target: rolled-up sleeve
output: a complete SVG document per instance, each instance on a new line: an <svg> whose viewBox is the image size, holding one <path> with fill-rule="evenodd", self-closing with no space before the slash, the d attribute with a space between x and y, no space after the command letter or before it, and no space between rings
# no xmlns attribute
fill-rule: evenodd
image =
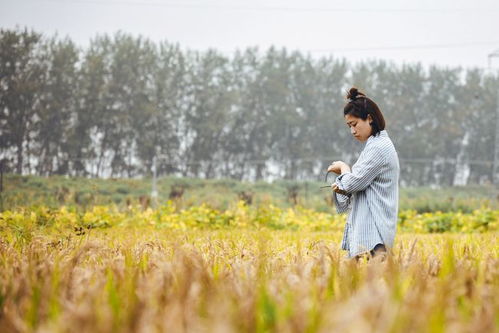
<svg viewBox="0 0 499 333"><path fill-rule="evenodd" d="M350 201L351 196L349 196L333 192L333 195L336 208L338 214L340 214L346 212L350 207L351 199Z"/></svg>
<svg viewBox="0 0 499 333"><path fill-rule="evenodd" d="M353 167L351 172L344 173L337 177L335 181L339 188L349 194L365 190L382 171L383 166L385 163L385 158L382 150L374 146L365 152Z"/></svg>

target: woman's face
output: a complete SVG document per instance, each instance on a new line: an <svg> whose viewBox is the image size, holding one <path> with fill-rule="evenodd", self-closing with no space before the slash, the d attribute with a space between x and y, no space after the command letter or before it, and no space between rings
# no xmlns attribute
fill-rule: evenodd
<svg viewBox="0 0 499 333"><path fill-rule="evenodd" d="M351 115L350 113L345 116L345 121L347 125L350 129L351 133L355 138L361 142L365 142L371 135L372 129L370 123L373 120L369 114L365 121L360 118Z"/></svg>

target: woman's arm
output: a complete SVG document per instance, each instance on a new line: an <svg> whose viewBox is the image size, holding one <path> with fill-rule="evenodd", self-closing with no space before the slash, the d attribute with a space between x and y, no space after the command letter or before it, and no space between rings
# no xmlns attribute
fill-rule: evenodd
<svg viewBox="0 0 499 333"><path fill-rule="evenodd" d="M333 195L334 200L337 212L339 214L346 212L349 208L351 200L350 199L351 195L340 189L336 183L333 183L331 186L334 192ZM345 162L341 161L335 161L328 167L327 171L337 173L337 174L341 173L341 174L345 173L350 172L350 168Z"/></svg>
<svg viewBox="0 0 499 333"><path fill-rule="evenodd" d="M335 161L328 167L327 172L333 172L339 174L348 173L346 172L351 172L349 165L342 161ZM340 189L336 183L333 183L331 186L333 191L337 193L343 194L349 196L349 194L344 191L345 190Z"/></svg>
<svg viewBox="0 0 499 333"><path fill-rule="evenodd" d="M335 184L337 185L338 189L342 191L341 193L351 194L366 189L381 172L382 168L385 163L385 158L380 149L374 146L366 150L353 167L351 171L347 171L346 168L342 170L342 174L336 178Z"/></svg>
<svg viewBox="0 0 499 333"><path fill-rule="evenodd" d="M341 161L335 161L328 167L327 172L333 172L337 174L342 174L348 172L350 172L350 167L345 162Z"/></svg>
<svg viewBox="0 0 499 333"><path fill-rule="evenodd" d="M351 195L345 195L334 192L333 195L336 208L338 214L344 213L344 212L348 211L350 204L351 200Z"/></svg>

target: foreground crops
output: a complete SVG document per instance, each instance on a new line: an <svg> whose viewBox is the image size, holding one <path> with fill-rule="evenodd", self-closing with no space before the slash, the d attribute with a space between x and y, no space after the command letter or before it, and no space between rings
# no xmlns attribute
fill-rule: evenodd
<svg viewBox="0 0 499 333"><path fill-rule="evenodd" d="M284 209L272 205L248 206L241 201L235 203L228 209L224 211L217 210L204 205L191 207L187 209L178 209L170 202L156 209L143 209L138 206L131 206L121 210L116 206L97 206L83 212L79 211L74 207L70 208L63 206L57 209L52 209L42 206L18 209L14 211L6 211L0 214L0 228L12 229L19 234L26 236L36 227L50 227L58 229L64 229L76 227L88 229L132 226L130 227L152 226L158 229L184 230L203 229L254 229L320 231L342 231L345 224L346 214L341 215L319 212L298 206L294 208ZM415 210L406 210L399 212L399 221L398 230L406 232L424 233L455 232L476 232L499 231L499 210L493 210L484 208L475 210L470 213L454 212L443 213L439 212L418 214Z"/></svg>
<svg viewBox="0 0 499 333"><path fill-rule="evenodd" d="M71 217L71 212L56 213L34 211L2 214L0 226L0 331L79 332L271 332L499 332L499 240L496 232L460 234L419 234L399 232L392 257L383 263L347 261L338 247L342 235L337 231L313 231L304 227L296 231L225 225L220 231L215 223L213 228L166 227L155 218L133 221L130 217L142 214L109 211L107 221L102 212L92 211ZM101 226L89 224L96 216L100 217ZM123 214L121 222L115 214Z"/></svg>

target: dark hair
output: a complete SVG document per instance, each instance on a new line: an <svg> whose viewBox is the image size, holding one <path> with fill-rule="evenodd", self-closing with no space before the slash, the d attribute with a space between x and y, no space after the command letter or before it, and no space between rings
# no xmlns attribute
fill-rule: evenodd
<svg viewBox="0 0 499 333"><path fill-rule="evenodd" d="M348 114L361 119L366 120L369 114L371 115L372 119L371 125L372 129L372 135L375 136L381 131L385 129L385 121L383 115L380 110L376 103L370 99L363 93L353 86L348 92L346 98L350 100L344 107L344 117Z"/></svg>

